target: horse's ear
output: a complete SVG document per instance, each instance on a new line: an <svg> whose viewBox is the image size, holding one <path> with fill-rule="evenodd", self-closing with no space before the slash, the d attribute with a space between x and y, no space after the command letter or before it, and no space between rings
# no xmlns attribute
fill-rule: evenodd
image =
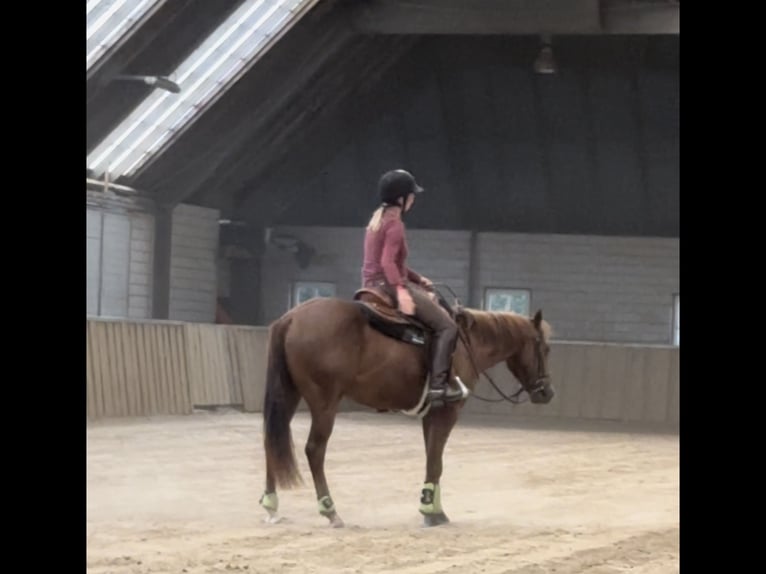
<svg viewBox="0 0 766 574"><path fill-rule="evenodd" d="M463 308L464 307L458 305L455 309L455 321L466 331L470 329L473 324L475 320L471 313Z"/></svg>
<svg viewBox="0 0 766 574"><path fill-rule="evenodd" d="M542 322L542 310L538 310L535 314L533 319L533 323L536 329L540 329Z"/></svg>

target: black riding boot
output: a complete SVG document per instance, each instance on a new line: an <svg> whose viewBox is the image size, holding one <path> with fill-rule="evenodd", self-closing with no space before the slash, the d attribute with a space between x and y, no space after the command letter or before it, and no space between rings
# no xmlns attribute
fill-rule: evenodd
<svg viewBox="0 0 766 574"><path fill-rule="evenodd" d="M458 401L465 398L462 390L456 386L450 384L451 357L454 351L456 344L457 333L447 330L435 334L431 365L428 396L429 401L438 400L446 402Z"/></svg>

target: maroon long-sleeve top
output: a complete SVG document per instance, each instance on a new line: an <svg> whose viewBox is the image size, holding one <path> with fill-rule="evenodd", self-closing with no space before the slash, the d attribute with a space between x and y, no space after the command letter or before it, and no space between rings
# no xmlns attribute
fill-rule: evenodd
<svg viewBox="0 0 766 574"><path fill-rule="evenodd" d="M380 227L375 231L367 230L364 245L364 260L362 270L363 285L367 286L383 278L392 287L403 285L409 280L419 284L422 280L420 275L407 267L406 262L408 251L404 226L398 214L393 211L386 211L383 215Z"/></svg>

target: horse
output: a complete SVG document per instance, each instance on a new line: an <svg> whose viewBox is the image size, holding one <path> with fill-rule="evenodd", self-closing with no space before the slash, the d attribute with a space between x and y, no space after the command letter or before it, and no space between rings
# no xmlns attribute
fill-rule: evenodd
<svg viewBox="0 0 766 574"><path fill-rule="evenodd" d="M263 426L267 481L259 503L268 513L266 522L279 523L277 486L288 489L303 483L296 462L290 424L301 398L305 400L311 415L311 426L305 449L317 497L319 513L328 519L332 528L344 525L332 500L324 468L326 448L333 429L340 401L344 396L380 412L397 412L420 417L426 450L426 470L419 508L425 526L437 526L449 522L441 503L442 454L465 400L443 404L425 404L429 331L414 319L400 314L391 300L381 293L361 289L351 298L313 298L289 310L269 326L268 360L263 412ZM527 393L532 403L546 404L554 397L547 366L551 328L539 309L532 318L509 312L487 312L458 306L450 309L460 335L453 359L453 371L463 388L472 391L484 371L503 361Z"/></svg>

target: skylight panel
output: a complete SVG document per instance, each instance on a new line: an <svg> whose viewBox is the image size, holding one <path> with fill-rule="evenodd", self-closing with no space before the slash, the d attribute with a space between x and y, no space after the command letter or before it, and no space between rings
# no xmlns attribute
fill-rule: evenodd
<svg viewBox="0 0 766 574"><path fill-rule="evenodd" d="M228 17L169 77L181 87L180 95L158 90L154 91L92 151L87 160L88 166L99 178L106 170L114 177L133 175L184 130L234 82L258 60L281 35L295 23L318 0L247 0Z"/></svg>

